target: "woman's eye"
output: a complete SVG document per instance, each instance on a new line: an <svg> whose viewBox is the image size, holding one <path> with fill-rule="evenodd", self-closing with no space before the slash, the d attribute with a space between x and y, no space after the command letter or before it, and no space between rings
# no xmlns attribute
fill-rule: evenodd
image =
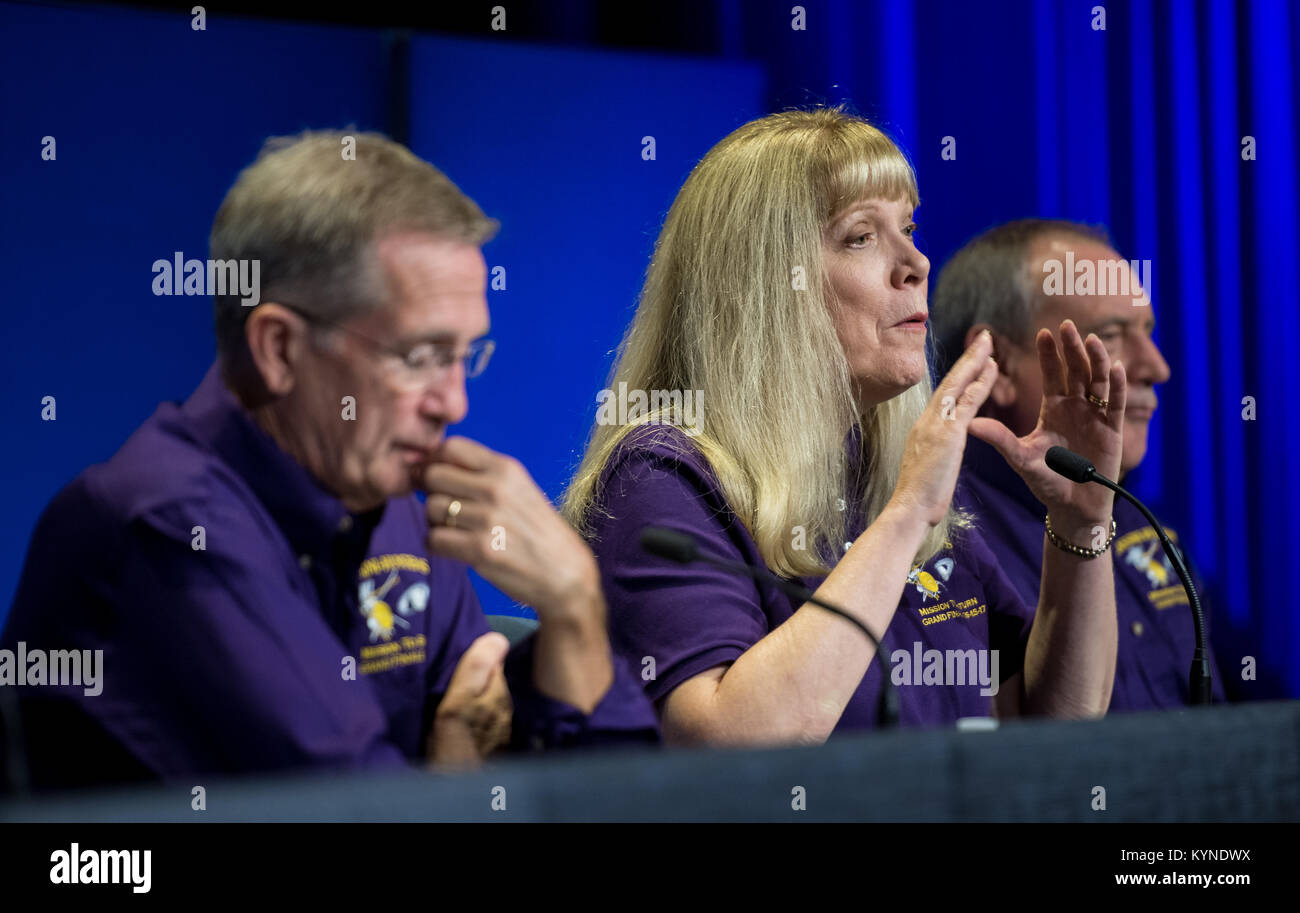
<svg viewBox="0 0 1300 913"><path fill-rule="evenodd" d="M918 226L914 223L912 223L907 226L904 229L905 234L909 237L911 237L916 233Z"/></svg>
<svg viewBox="0 0 1300 913"><path fill-rule="evenodd" d="M850 244L865 244L868 239L872 237L871 233L867 233L849 238L848 240Z"/></svg>

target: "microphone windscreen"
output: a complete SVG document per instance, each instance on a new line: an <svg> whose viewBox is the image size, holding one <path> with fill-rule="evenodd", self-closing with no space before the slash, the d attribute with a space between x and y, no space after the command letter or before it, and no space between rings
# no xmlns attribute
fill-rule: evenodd
<svg viewBox="0 0 1300 913"><path fill-rule="evenodd" d="M1049 468L1055 472L1075 482L1084 483L1091 481L1095 468L1092 463L1080 455L1064 447L1058 446L1053 446L1046 452L1045 461Z"/></svg>
<svg viewBox="0 0 1300 913"><path fill-rule="evenodd" d="M683 533L661 527L648 526L642 529L641 540L642 548L651 554L684 564L693 562L697 556L697 544L693 538Z"/></svg>

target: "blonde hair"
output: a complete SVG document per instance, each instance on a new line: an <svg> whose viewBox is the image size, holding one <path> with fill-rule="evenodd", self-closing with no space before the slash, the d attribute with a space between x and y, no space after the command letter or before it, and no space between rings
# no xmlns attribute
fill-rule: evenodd
<svg viewBox="0 0 1300 913"><path fill-rule="evenodd" d="M481 246L499 227L443 173L399 144L375 132L305 131L297 135L268 138L254 163L243 169L218 210L210 234L211 259L259 260L263 301L282 295L324 320L336 323L354 314L383 306L387 285L370 248L384 234L409 230ZM237 290L232 295L215 295L214 308L218 350L225 358L243 353L245 321L252 308L243 306Z"/></svg>
<svg viewBox="0 0 1300 913"><path fill-rule="evenodd" d="M843 350L833 324L828 280L823 269L823 237L830 220L863 198L919 200L911 164L887 136L864 120L838 108L784 111L747 123L723 139L695 166L671 207L656 246L634 319L621 345L609 386L643 390L707 390L708 401L692 443L709 463L734 514L745 524L769 568L786 577L825 575L841 553L850 514L837 506L849 486L848 437L860 428L864 463L858 495L864 521L873 522L893 494L907 435L932 395L929 376L903 393L860 414ZM562 507L567 520L589 535L594 511L602 511L598 489L604 468L634 424L596 424ZM916 560L935 555L965 519L951 512L927 534ZM795 527L804 527L806 548L795 548ZM803 269L806 290L791 280L796 267Z"/></svg>

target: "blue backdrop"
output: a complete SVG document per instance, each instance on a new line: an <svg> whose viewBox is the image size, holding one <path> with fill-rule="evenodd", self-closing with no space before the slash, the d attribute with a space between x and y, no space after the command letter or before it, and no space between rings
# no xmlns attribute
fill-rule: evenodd
<svg viewBox="0 0 1300 913"><path fill-rule="evenodd" d="M1088 0L805 2L801 30L789 2L718 1L624 11L645 21L613 26L608 7L589 2L516 18L505 34L456 21L459 37L418 32L405 44L383 29L209 16L205 32L192 31L189 13L0 5L5 180L0 235L10 292L0 315L5 426L11 434L0 463L11 492L0 538L0 622L10 600L30 530L47 499L85 465L108 457L159 400L186 397L213 356L209 300L152 296L150 263L177 250L199 257L222 194L268 135L345 125L390 131L443 169L504 226L485 252L490 266L506 267L507 287L489 297L499 351L489 372L471 384L471 414L460 431L522 458L548 493L558 496L579 454L613 350L631 313L659 222L694 160L738 123L783 106L846 102L894 134L915 161L921 183L920 242L937 269L966 238L996 222L1032 214L1107 223L1124 256L1152 260L1159 342L1173 369L1135 487L1183 534L1218 609L1216 643L1229 685L1239 696L1300 695L1300 602L1289 580L1292 518L1300 517L1294 390L1300 389L1296 138L1300 12L1284 0L1133 0L1105 5L1105 29ZM1260 682L1239 682L1242 656L1258 658ZM511 611L503 596L479 587L489 611ZM41 421L41 397L56 396L57 421ZM56 137L57 160L41 160L42 137ZM656 160L641 158L642 137L656 137Z"/></svg>

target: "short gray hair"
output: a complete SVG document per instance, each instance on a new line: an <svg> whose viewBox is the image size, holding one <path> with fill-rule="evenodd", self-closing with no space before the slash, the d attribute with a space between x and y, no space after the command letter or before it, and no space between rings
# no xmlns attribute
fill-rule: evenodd
<svg viewBox="0 0 1300 913"><path fill-rule="evenodd" d="M410 230L481 246L495 234L499 224L490 219L441 172L386 136L374 132L306 131L296 136L268 138L257 159L240 173L217 212L210 235L210 257L214 260L260 260L261 301L280 297L331 323L384 305L387 285L372 252L373 243L386 234ZM237 291L213 296L218 353L223 359L245 350L244 327L252 307L244 306Z"/></svg>
<svg viewBox="0 0 1300 913"><path fill-rule="evenodd" d="M1041 287L1029 274L1031 250L1035 242L1045 237L1064 236L1099 242L1114 247L1105 227L1057 219L1021 219L990 228L966 243L942 268L931 295L932 326L937 370L942 378L965 349L964 340L970 327L987 323L995 332L1022 344L1028 342L1034 314L1041 300Z"/></svg>

